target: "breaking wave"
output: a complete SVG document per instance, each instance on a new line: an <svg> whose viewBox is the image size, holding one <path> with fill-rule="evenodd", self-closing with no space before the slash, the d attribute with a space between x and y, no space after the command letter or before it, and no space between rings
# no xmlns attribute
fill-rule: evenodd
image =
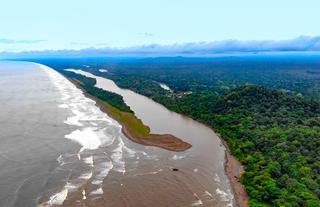
<svg viewBox="0 0 320 207"><path fill-rule="evenodd" d="M124 145L121 134L121 126L115 121L109 117L96 106L96 102L86 97L81 90L56 71L43 65L37 64L50 78L61 95L61 102L58 107L71 111L71 115L67 117L64 123L70 126L73 131L65 136L65 138L77 143L82 147L77 154L66 154L60 155L57 159L60 168L68 168L67 163L71 163L76 157L83 169L83 173L76 177L68 180L63 188L59 191L53 194L45 204L46 206L62 205L70 192L74 192L82 189L83 199L86 199L89 194L94 196L103 194L103 189L102 185L104 180L112 169L117 172L126 173L126 165L124 155L131 157L135 157L135 151ZM97 188L88 194L82 187L89 182ZM109 146L114 149L104 152L98 151L99 148Z"/></svg>

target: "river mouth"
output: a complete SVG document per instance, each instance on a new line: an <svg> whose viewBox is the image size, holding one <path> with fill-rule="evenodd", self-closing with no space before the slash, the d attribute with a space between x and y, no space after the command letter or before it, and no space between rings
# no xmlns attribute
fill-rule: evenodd
<svg viewBox="0 0 320 207"><path fill-rule="evenodd" d="M126 89L119 88L113 81L79 70L73 70L69 70L89 77L96 78L97 82L96 86L105 90L113 92L123 96L125 102L135 113L137 117L150 127L152 133L164 134L167 133L172 134L178 137L183 137L186 142L192 144L192 148L184 152L176 153L148 147L156 153L161 165L157 168L149 172L148 176L155 175L153 180L140 187L150 189L144 185L158 186L159 190L157 193L153 192L149 195L150 200L157 200L158 193L165 194L167 195L159 200L175 201L169 205L169 203L164 204L159 201L159 206L182 206L195 205L218 206L234 206L234 200L228 179L224 171L225 148L217 135L209 128L191 119L168 110L163 106L155 102L148 98ZM138 186L140 184L133 182L129 178L127 185ZM150 168L150 165L145 166ZM142 196L147 194L142 193ZM181 199L178 199L180 194Z"/></svg>
<svg viewBox="0 0 320 207"><path fill-rule="evenodd" d="M114 90L124 97L125 101L146 124L150 126L152 132L161 134L168 133L183 138L194 146L183 152L173 152L158 148L136 144L125 137L121 132L121 126L98 108L93 100L86 98L81 91L65 78L52 69L42 65L20 62L12 63L11 66L0 64L0 68L17 68L14 72L6 76L2 73L0 80L2 90L0 96L1 106L1 123L5 123L5 127L1 129L0 185L7 188L1 188L0 201L6 206L35 206L39 204L45 206L196 206L235 206L229 182L224 170L224 159L225 149L220 140L211 129L199 123L170 111L149 99L128 90L119 89L116 85L109 85L112 81L97 77L98 85L106 90ZM22 73L23 68L30 68Z"/></svg>

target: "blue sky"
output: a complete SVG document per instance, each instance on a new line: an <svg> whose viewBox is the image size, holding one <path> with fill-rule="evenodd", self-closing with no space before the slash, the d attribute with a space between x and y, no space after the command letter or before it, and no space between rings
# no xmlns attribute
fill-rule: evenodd
<svg viewBox="0 0 320 207"><path fill-rule="evenodd" d="M106 47L128 47L153 44L180 44L194 42L209 42L233 39L238 40L281 40L292 39L302 35L307 36L320 36L319 17L320 0L314 0L267 0L263 1L253 0L164 0L111 0L30 0L26 1L16 0L2 0L0 10L0 51L8 51L38 50L77 49L95 47L99 48Z"/></svg>

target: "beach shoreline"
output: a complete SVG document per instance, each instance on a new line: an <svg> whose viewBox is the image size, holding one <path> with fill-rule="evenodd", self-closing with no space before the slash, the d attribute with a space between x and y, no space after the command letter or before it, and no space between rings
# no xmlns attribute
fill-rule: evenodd
<svg viewBox="0 0 320 207"><path fill-rule="evenodd" d="M224 164L225 172L229 180L235 198L236 204L237 207L247 207L250 205L248 204L249 198L247 192L244 185L240 182L240 180L241 176L244 171L244 167L241 164L231 153L228 146L227 145L221 136L221 135L217 134L223 143L225 147L225 162Z"/></svg>

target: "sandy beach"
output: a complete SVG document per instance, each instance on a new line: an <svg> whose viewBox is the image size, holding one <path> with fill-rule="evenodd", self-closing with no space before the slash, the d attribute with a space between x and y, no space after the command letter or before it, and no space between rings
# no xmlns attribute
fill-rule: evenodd
<svg viewBox="0 0 320 207"><path fill-rule="evenodd" d="M226 146L225 165L225 170L231 184L235 198L237 206L240 207L248 207L248 202L249 198L247 194L246 190L244 186L240 181L241 174L244 172L243 166L241 164L235 157L231 155L229 150L227 146L225 145Z"/></svg>

